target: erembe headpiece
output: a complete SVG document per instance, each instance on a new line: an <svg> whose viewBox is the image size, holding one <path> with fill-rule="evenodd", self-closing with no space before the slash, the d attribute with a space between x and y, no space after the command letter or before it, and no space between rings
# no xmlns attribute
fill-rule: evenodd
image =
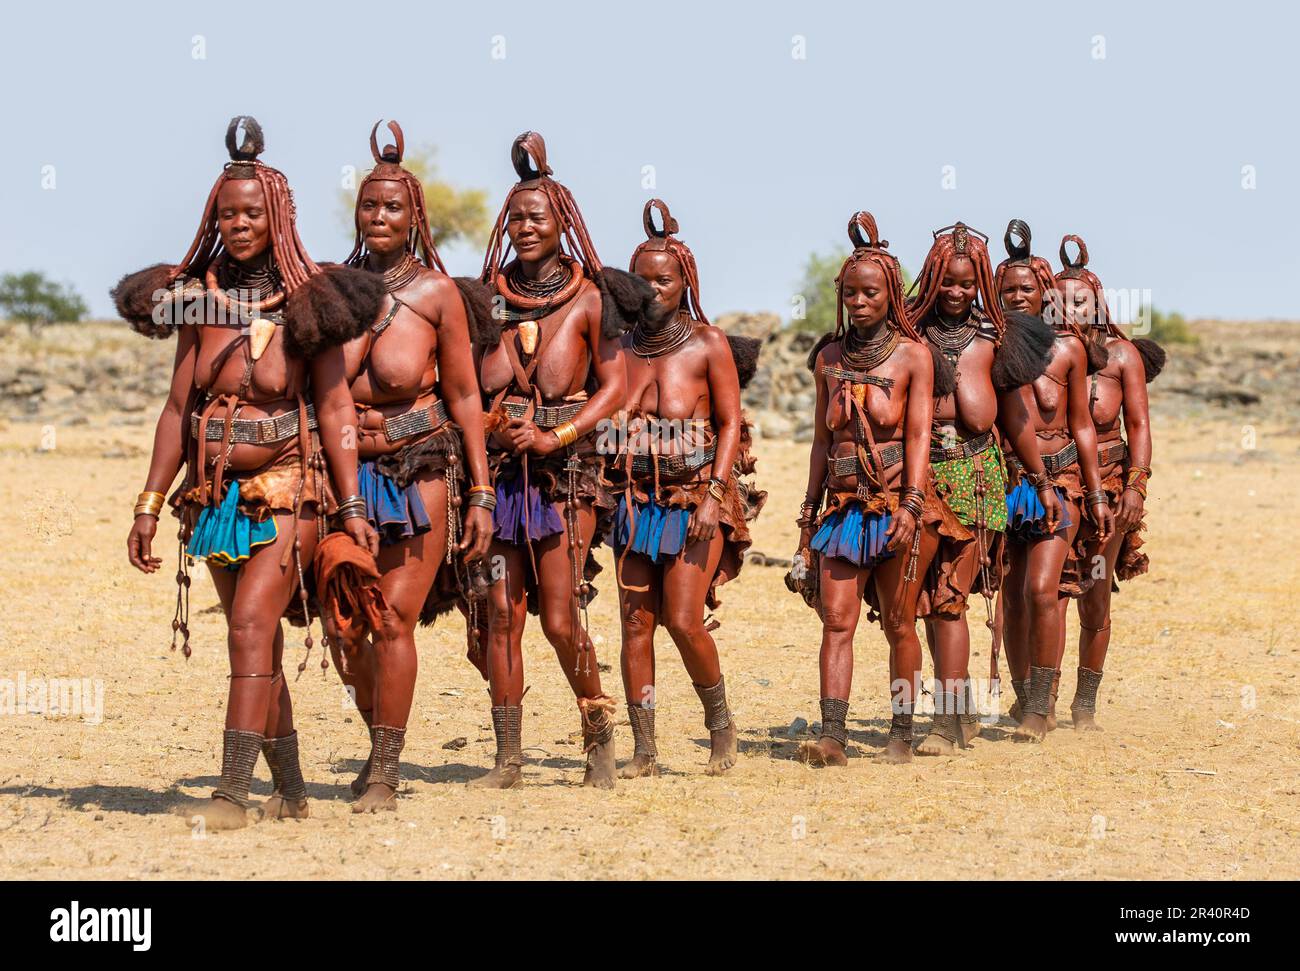
<svg viewBox="0 0 1300 971"><path fill-rule="evenodd" d="M697 265L691 249L675 235L679 229L678 221L672 216L666 203L656 198L648 201L643 208L643 225L648 239L638 245L631 258L628 270L634 272L637 258L644 252L663 252L672 256L679 264L685 283L684 299L692 317L704 323L709 323L701 307L699 293L699 279ZM661 226L655 227L654 214L657 209L660 215Z"/></svg>
<svg viewBox="0 0 1300 971"><path fill-rule="evenodd" d="M368 183L376 181L400 182L407 190L412 212L411 225L406 245L407 253L420 259L426 267L447 273L437 251L432 235L424 193L419 178L401 165L404 154L404 135L397 121L389 121L387 125L396 142L386 145L381 152L377 140L377 132L382 120L376 122L370 135L370 148L376 165L366 176L359 187L354 212L355 239L353 249L345 261L348 265L363 265L366 257L363 232L359 221L362 191Z"/></svg>

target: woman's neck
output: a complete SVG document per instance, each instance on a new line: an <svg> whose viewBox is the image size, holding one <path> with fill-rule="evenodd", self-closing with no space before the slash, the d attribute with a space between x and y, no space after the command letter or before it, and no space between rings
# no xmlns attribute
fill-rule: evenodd
<svg viewBox="0 0 1300 971"><path fill-rule="evenodd" d="M405 248L387 253L382 253L374 251L368 251L366 261L367 268L373 271L382 273L395 267L402 263L406 255Z"/></svg>
<svg viewBox="0 0 1300 971"><path fill-rule="evenodd" d="M530 281L545 280L554 274L560 267L560 255L558 251L539 261L533 262L520 259L519 264L521 275Z"/></svg>

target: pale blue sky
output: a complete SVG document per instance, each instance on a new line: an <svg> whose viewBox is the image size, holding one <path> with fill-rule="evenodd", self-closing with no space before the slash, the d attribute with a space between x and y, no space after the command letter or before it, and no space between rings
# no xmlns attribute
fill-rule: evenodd
<svg viewBox="0 0 1300 971"><path fill-rule="evenodd" d="M868 207L901 258L915 271L935 229L961 219L999 239L1010 216L1025 218L1035 230L1036 250L1054 261L1061 234L1077 231L1089 242L1093 267L1109 287L1150 288L1156 305L1197 316L1300 317L1291 295L1300 263L1294 44L1299 20L1284 3L815 3L398 3L381 3L36 3L7 5L0 58L5 135L0 167L0 271L38 268L78 286L98 315L111 312L107 289L124 271L184 255L211 183L224 160L224 126L234 113L254 114L266 128L266 161L286 172L297 197L300 230L315 258L339 259L349 248L334 211L341 166L366 160L368 127L381 116L399 119L411 144L437 143L443 178L489 189L494 213L513 177L507 153L514 134L531 127L545 134L555 174L574 191L604 262L621 267L640 238L640 207L651 193L668 201L700 263L705 311L772 310L786 315L807 253L842 243L849 213ZM451 248L444 255L454 273L477 273L482 254ZM652 193L641 186L642 165L654 165L658 184ZM1257 189L1242 190L1242 166L1256 166ZM956 166L956 189L941 188L943 166ZM806 60L791 57L793 36L806 37ZM250 27L238 28L227 12L249 9ZM203 35L207 59L191 58L193 36ZM55 166L56 189L41 189L45 165ZM494 35L505 37L505 59L491 58ZM1106 58L1094 59L1095 35L1104 36Z"/></svg>

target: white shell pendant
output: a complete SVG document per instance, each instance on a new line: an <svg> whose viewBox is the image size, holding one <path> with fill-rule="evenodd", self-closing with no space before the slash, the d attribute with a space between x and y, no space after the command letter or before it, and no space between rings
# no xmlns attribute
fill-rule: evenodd
<svg viewBox="0 0 1300 971"><path fill-rule="evenodd" d="M275 332L276 326L274 322L266 318L259 317L252 320L249 326L251 358L255 361L259 360L269 344Z"/></svg>
<svg viewBox="0 0 1300 971"><path fill-rule="evenodd" d="M530 355L536 350L539 328L536 321L521 321L518 326L518 330L521 346L525 354Z"/></svg>

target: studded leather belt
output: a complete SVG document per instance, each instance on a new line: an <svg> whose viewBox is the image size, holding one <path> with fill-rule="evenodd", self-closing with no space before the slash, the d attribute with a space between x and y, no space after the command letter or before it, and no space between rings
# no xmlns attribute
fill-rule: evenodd
<svg viewBox="0 0 1300 971"><path fill-rule="evenodd" d="M683 454L657 456L658 472L660 476L678 476L698 469L712 462L716 453L716 444L711 444L703 449L695 449ZM656 457L646 453L634 453L632 471L634 476L649 476L654 474Z"/></svg>
<svg viewBox="0 0 1300 971"><path fill-rule="evenodd" d="M234 419L231 423L231 443L261 445L275 444L297 437L299 433L299 412L295 409L272 418L258 419ZM207 424L206 441L224 441L226 422L215 418ZM314 406L309 404L306 409L309 430L316 430L318 426ZM200 418L196 412L190 415L190 436L197 437L199 433Z"/></svg>
<svg viewBox="0 0 1300 971"><path fill-rule="evenodd" d="M856 455L850 455L839 457L830 457L829 462L829 470L832 476L839 478L845 478L859 475L863 470ZM902 443L895 442L884 446L878 450L880 464L882 468L888 468L903 461L904 451Z"/></svg>
<svg viewBox="0 0 1300 971"><path fill-rule="evenodd" d="M1072 440L1068 445L1054 454L1041 456L1045 470L1049 475L1053 475L1076 463L1078 459L1077 445ZM1014 456L1008 456L1008 462L1018 474L1023 474L1025 470L1023 464Z"/></svg>
<svg viewBox="0 0 1300 971"><path fill-rule="evenodd" d="M1098 462L1100 468L1123 461L1129 454L1126 442L1121 440L1098 448Z"/></svg>
<svg viewBox="0 0 1300 971"><path fill-rule="evenodd" d="M385 419L382 424L383 432L388 443L394 443L438 429L448 421L448 414L443 400L438 400L429 406Z"/></svg>
<svg viewBox="0 0 1300 971"><path fill-rule="evenodd" d="M950 447L937 446L932 444L930 450L930 462L953 461L972 457L988 449L994 442L993 432L989 431Z"/></svg>
<svg viewBox="0 0 1300 971"><path fill-rule="evenodd" d="M583 401L557 406L537 406L532 419L537 427L547 429L556 427L575 418L587 403ZM509 418L524 417L529 406L526 402L505 401L501 404Z"/></svg>

